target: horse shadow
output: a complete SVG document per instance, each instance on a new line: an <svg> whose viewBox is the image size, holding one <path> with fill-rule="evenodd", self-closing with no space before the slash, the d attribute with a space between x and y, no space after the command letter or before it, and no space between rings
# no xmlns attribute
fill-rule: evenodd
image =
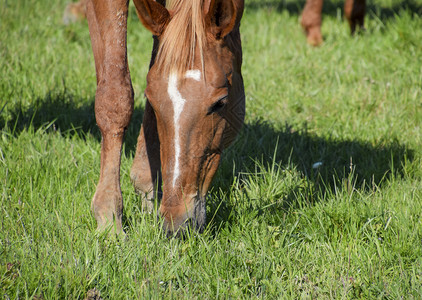
<svg viewBox="0 0 422 300"><path fill-rule="evenodd" d="M214 184L214 189L224 191L228 199L235 183L236 188L242 189L248 180L259 180L259 176L253 175L264 171L264 176L274 176L278 170L288 170L285 175L293 169L299 173L305 184L289 187L279 195L273 197L254 199L249 198L247 193L234 193L244 195L242 205L252 216L257 217L265 212L268 217L265 222L278 224L283 214L289 213L296 208L314 204L327 196L345 192L350 193L356 189L362 192L374 190L393 177L398 178L405 174L405 163L414 161L414 150L410 149L396 141L380 145L374 145L366 141L354 140L341 140L330 137L322 137L309 133L306 127L299 131L294 131L289 124L285 124L283 128L277 129L270 122L255 120L246 123L234 145L228 149ZM238 219L232 214L237 210L232 201L223 202L216 198L210 200L210 212L213 216L211 230L215 235L222 225L230 225ZM280 196L281 200L276 198Z"/></svg>
<svg viewBox="0 0 422 300"><path fill-rule="evenodd" d="M322 137L309 133L306 128L296 131L287 123L279 129L273 124L265 121L251 120L246 122L234 143L224 152L222 161L213 183L213 191L221 190L229 194L236 177L240 179L257 171L257 165L262 167L286 169L293 166L312 187L311 195L307 201L311 204L324 198L320 194L333 193L339 190L357 187L365 190L381 184L393 176L402 176L405 172L404 166L406 161L410 162L414 160L414 151L396 141L387 144L375 145L365 141L355 140L341 140L330 137ZM40 129L59 132L65 136L77 135L81 138L91 135L100 142L101 135L95 121L94 106L94 96L88 99L77 99L75 95L65 92L50 92L44 97L36 99L29 108L18 105L0 108L0 128L7 126L14 136L32 127L35 132ZM211 197L207 203L210 216L214 214L212 230L216 235L217 228L225 224L229 225L236 220L230 216L235 207L227 201L223 203L216 197ZM126 157L133 157L144 112L142 107L138 105L133 114L131 123L126 133L124 150ZM271 204L271 212L276 213L289 211L302 203L297 203L297 191L291 189L283 201ZM260 214L260 206L267 203L258 203L251 201L249 210L251 214ZM354 186L341 185L343 181ZM352 175L353 182L349 183Z"/></svg>
<svg viewBox="0 0 422 300"><path fill-rule="evenodd" d="M88 135L95 138L99 143L101 140L101 133L96 123L95 114L95 94L86 99L82 99L65 90L60 92L50 91L42 97L38 97L32 102L30 106L24 105L20 102L14 105L9 103L4 104L0 109L0 128L7 128L14 135L18 135L23 131L30 129L34 131L43 130L47 132L53 131L58 132L64 136L69 135L78 135L85 140ZM144 112L143 108L138 105L133 112L130 126L127 130L125 138L125 154L130 156L134 154L140 127L141 126Z"/></svg>
<svg viewBox="0 0 422 300"><path fill-rule="evenodd" d="M54 131L58 131L63 135L75 133L86 135L90 134L96 137L100 137L99 129L97 129L94 112L94 95L88 99L82 99L66 91L49 91L42 97L37 97L29 106L20 102L14 103L11 101L4 105L3 110L0 114L0 128L7 128L14 135L18 135L24 131L28 130L39 131L37 130Z"/></svg>

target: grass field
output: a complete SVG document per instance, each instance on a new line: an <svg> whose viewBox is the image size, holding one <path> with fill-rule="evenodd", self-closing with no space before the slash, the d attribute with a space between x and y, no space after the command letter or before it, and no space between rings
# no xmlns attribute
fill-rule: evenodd
<svg viewBox="0 0 422 300"><path fill-rule="evenodd" d="M100 156L100 135L94 117L95 71L86 21L64 27L61 17L67 1L39 0L0 0L0 296L4 299L100 299L139 299L146 298L227 299L257 298L274 299L321 298L345 299L353 298L422 299L422 1L369 0L365 33L350 38L347 25L342 19L341 2L326 2L323 25L324 44L319 49L307 46L297 19L304 2L257 0L247 0L242 26L247 113L245 125L238 139L227 151L215 179L207 204L208 225L203 235L191 234L184 240L166 238L154 216L142 214L139 200L130 183L129 173L143 112L145 80L152 42L150 35L140 24L132 7L129 20L128 49L136 106L124 147L121 170L126 239L121 242L95 232L96 224L90 212L90 203L99 176Z"/></svg>

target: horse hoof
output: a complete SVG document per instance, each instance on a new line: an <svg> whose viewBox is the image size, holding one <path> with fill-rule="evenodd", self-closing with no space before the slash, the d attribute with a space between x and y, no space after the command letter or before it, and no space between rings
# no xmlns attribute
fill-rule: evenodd
<svg viewBox="0 0 422 300"><path fill-rule="evenodd" d="M116 192L112 193L108 191L104 191L98 190L98 186L95 194L91 203L91 210L97 222L97 231L102 232L106 231L114 235L119 235L123 232L124 233L122 226L122 198L121 193Z"/></svg>
<svg viewBox="0 0 422 300"><path fill-rule="evenodd" d="M309 28L307 34L307 41L309 45L314 46L319 46L323 43L323 39L319 28Z"/></svg>

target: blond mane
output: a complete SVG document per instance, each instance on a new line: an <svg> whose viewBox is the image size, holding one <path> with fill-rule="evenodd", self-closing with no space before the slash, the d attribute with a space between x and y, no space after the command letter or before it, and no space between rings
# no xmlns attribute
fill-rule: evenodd
<svg viewBox="0 0 422 300"><path fill-rule="evenodd" d="M203 7L204 0L168 0L166 7L171 13L172 17L161 37L157 56L155 62L159 70L166 74L173 72L179 74L183 74L188 70L193 68L195 57L195 50L199 51L199 56L201 60L202 69L204 69L203 49L206 41L206 37Z"/></svg>

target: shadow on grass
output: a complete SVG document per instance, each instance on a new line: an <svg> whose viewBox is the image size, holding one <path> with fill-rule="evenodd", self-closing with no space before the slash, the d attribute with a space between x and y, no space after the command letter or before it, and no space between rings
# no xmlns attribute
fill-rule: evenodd
<svg viewBox="0 0 422 300"><path fill-rule="evenodd" d="M422 15L422 5L412 0L405 0L390 6L385 6L377 5L373 3L367 4L367 16L371 17L372 13L379 19L382 21L386 21L391 18L394 18L401 10L407 10L415 13L418 15ZM284 0L252 0L250 1L246 1L245 8L248 10L258 10L263 9L276 10L280 12L287 11L292 15L300 15L305 5L306 0L301 0L293 2L289 2ZM339 10L343 13L344 1L324 1L322 14L336 17Z"/></svg>
<svg viewBox="0 0 422 300"><path fill-rule="evenodd" d="M56 93L51 91L42 98L38 98L28 106L16 105L12 107L10 104L6 104L3 110L0 114L0 128L4 128L7 126L9 132L13 134L18 134L27 129L32 127L36 131L41 128L47 128L47 131L59 131L63 135L69 135L77 134L82 138L86 138L86 136L91 136L101 142L101 133L96 123L94 107L95 98L94 94L90 99L80 99L66 92ZM142 121L144 111L143 108L135 108L132 117L131 123L127 131L125 141L126 155L133 155L136 146L137 138Z"/></svg>
<svg viewBox="0 0 422 300"><path fill-rule="evenodd" d="M403 159L413 160L413 151L406 149L404 145L393 143L375 147L368 143L360 141L340 141L333 138L321 138L307 132L306 127L301 131L294 131L287 123L283 130L276 130L268 122L254 121L244 127L241 135L225 159L234 161L236 166L240 167L239 172L254 171L254 161L259 161L266 165L271 165L274 158L281 166L286 165L290 162L310 180L314 180L315 175L313 165L319 162L323 164L318 169L319 177L326 182L332 181L334 175L339 178L347 178L350 172L350 165L354 167L354 173L358 186L364 182L378 184L393 171L401 175Z"/></svg>
<svg viewBox="0 0 422 300"><path fill-rule="evenodd" d="M410 162L414 160L414 151L397 142L390 142L375 146L367 142L355 140L340 140L332 138L322 138L309 133L306 128L300 131L294 131L287 123L282 130L276 130L270 123L259 121L252 121L244 126L241 134L232 147L227 150L214 185L216 189L221 188L230 198L230 187L233 183L233 178L228 176L233 173L240 179L248 179L249 175L257 172L268 172L261 178L252 176L253 180L265 180L270 181L269 176L281 171L282 180L290 181L291 167L303 175L303 182L287 183L281 193L272 195L271 199L251 199L247 197L241 200L246 203L243 207L253 216L260 216L265 206L266 222L278 223L283 214L291 212L295 208L313 204L324 199L326 195L345 192L349 193L355 188L363 192L371 190L385 182L393 176L397 177L404 174L404 161ZM229 225L237 219L236 213L237 209L231 202L222 202L218 199L210 199L211 214L215 216L211 229L215 234L217 229L224 224ZM240 180L240 189L244 183ZM269 172L272 167L273 173Z"/></svg>
<svg viewBox="0 0 422 300"><path fill-rule="evenodd" d="M233 145L225 151L221 165L213 184L216 189L220 188L224 191L229 191L233 180L233 175L240 176L256 172L257 162L265 167L273 165L274 161L282 169L291 166L304 175L303 179L311 184L316 194L305 198L311 204L324 198L321 193L333 193L335 188L345 189L345 186L334 186L340 182L347 181L353 168L353 178L355 185L364 189L370 189L373 185L378 185L393 175L397 176L404 173L403 163L414 159L414 151L397 142L374 146L366 142L355 140L347 141L330 138L322 138L309 133L306 128L301 131L295 131L287 124L281 129L275 129L273 125L263 121L249 121L243 128L239 136ZM36 131L49 125L48 130L60 131L63 135L77 135L83 139L90 135L94 136L100 143L101 137L95 121L94 108L94 99L76 99L71 95L65 93L59 94L48 93L44 98L36 100L31 107L7 107L0 113L0 125L3 129L7 121L8 131L16 135L31 126ZM126 157L134 157L137 138L143 115L143 109L137 108L133 114L131 123L126 134L125 143ZM210 214L218 213L212 226L216 228L225 223L230 224L233 219L229 216L235 208L229 203L219 203L219 199L209 199ZM292 190L286 198L272 207L274 213L279 211L287 212L297 204L297 191ZM256 214L256 204L251 203L250 212ZM312 165L322 163L317 173Z"/></svg>
<svg viewBox="0 0 422 300"><path fill-rule="evenodd" d="M13 106L11 103L7 103L3 112L0 116L0 124L1 128L7 127L11 133L18 135L23 131L32 128L36 130L47 127L47 130L60 131L63 135L73 131L87 135L91 135L99 137L99 132L96 124L94 112L94 98L88 99L82 99L76 98L72 95L65 92L58 93L52 92L48 92L44 97L35 99L30 105L24 105L20 102Z"/></svg>

